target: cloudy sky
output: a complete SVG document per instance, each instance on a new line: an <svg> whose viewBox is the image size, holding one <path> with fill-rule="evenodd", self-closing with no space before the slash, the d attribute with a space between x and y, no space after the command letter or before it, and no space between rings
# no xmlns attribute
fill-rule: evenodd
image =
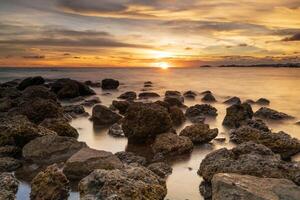
<svg viewBox="0 0 300 200"><path fill-rule="evenodd" d="M300 0L294 0L171 0L0 0L0 66L85 66L89 67L130 66L136 67L149 66L158 66L164 63L174 67L197 66L203 65L277 63L300 62Z"/></svg>

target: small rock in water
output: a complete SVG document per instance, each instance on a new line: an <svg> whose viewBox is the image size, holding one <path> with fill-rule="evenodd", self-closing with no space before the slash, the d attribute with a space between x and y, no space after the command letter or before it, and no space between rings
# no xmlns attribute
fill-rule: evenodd
<svg viewBox="0 0 300 200"><path fill-rule="evenodd" d="M184 92L183 96L188 99L195 99L197 95L197 93L193 91L188 91Z"/></svg>
<svg viewBox="0 0 300 200"><path fill-rule="evenodd" d="M23 90L30 86L37 85L41 85L45 83L45 82L44 78L40 76L35 76L37 77L29 77L21 81L17 87L17 89L22 90Z"/></svg>
<svg viewBox="0 0 300 200"><path fill-rule="evenodd" d="M273 120L281 120L290 119L294 118L294 117L282 112L279 112L275 110L265 107L260 108L258 111L257 110L254 114L255 117L266 119Z"/></svg>
<svg viewBox="0 0 300 200"><path fill-rule="evenodd" d="M108 133L109 134L116 137L125 137L123 130L120 124L116 123L114 124L109 128Z"/></svg>
<svg viewBox="0 0 300 200"><path fill-rule="evenodd" d="M257 100L256 103L256 104L263 105L269 105L270 103L270 101L269 100L264 98L261 98Z"/></svg>
<svg viewBox="0 0 300 200"><path fill-rule="evenodd" d="M129 92L126 92L122 94L117 98L121 99L128 100L133 100L137 98L137 96L136 92L132 91L127 91Z"/></svg>
<svg viewBox="0 0 300 200"><path fill-rule="evenodd" d="M120 114L124 115L127 111L130 105L130 102L126 101L119 101L113 100L112 102L112 106L119 111Z"/></svg>
<svg viewBox="0 0 300 200"><path fill-rule="evenodd" d="M84 101L81 105L89 107L95 106L93 105L101 103L101 101L99 97L95 96L96 97L93 97L89 99L84 100Z"/></svg>
<svg viewBox="0 0 300 200"><path fill-rule="evenodd" d="M188 119L189 119L194 123L201 121L200 122L205 120L205 117L214 117L218 115L217 113L217 109L212 106L208 104L200 104L202 105L197 104L195 105L190 107L186 110L185 115Z"/></svg>
<svg viewBox="0 0 300 200"><path fill-rule="evenodd" d="M104 79L103 81L102 79L102 83L101 85L102 89L107 90L113 90L118 88L120 84L118 80L110 79Z"/></svg>
<svg viewBox="0 0 300 200"><path fill-rule="evenodd" d="M185 118L186 119L184 114L182 110L176 106L174 106L170 108L169 111L171 119L172 119L173 125L178 126L185 122Z"/></svg>
<svg viewBox="0 0 300 200"><path fill-rule="evenodd" d="M65 106L63 107L64 113L69 115L73 118L75 118L81 116L86 116L90 115L86 112L85 111L84 107L81 105L67 105L69 106Z"/></svg>
<svg viewBox="0 0 300 200"><path fill-rule="evenodd" d="M212 92L208 90L206 91L204 91L199 94L205 95L208 94L212 94Z"/></svg>
<svg viewBox="0 0 300 200"><path fill-rule="evenodd" d="M207 93L207 95L206 93L202 99L202 101L207 102L216 102L216 100L214 96L210 93Z"/></svg>
<svg viewBox="0 0 300 200"><path fill-rule="evenodd" d="M101 87L101 83L99 82L95 82L88 80L89 81L85 81L84 83L89 86L92 87L98 88Z"/></svg>
<svg viewBox="0 0 300 200"><path fill-rule="evenodd" d="M167 91L166 90L165 95L164 101L168 103L171 106L175 106L182 107L183 105L184 99L180 92L176 91Z"/></svg>
<svg viewBox="0 0 300 200"><path fill-rule="evenodd" d="M223 102L226 104L241 104L241 101L239 97L233 97L229 99Z"/></svg>
<svg viewBox="0 0 300 200"><path fill-rule="evenodd" d="M58 118L54 119L45 119L40 125L53 131L57 133L57 135L62 136L64 136L78 138L79 134L75 128L70 125L67 121L62 118Z"/></svg>
<svg viewBox="0 0 300 200"><path fill-rule="evenodd" d="M156 98L159 98L161 96L159 94L152 92L143 92L138 95L139 97L139 99Z"/></svg>
<svg viewBox="0 0 300 200"><path fill-rule="evenodd" d="M118 114L114 112L105 106L103 105L95 105L97 106L93 107L91 120L97 125L105 126L114 124L115 123L119 121L122 117Z"/></svg>
<svg viewBox="0 0 300 200"><path fill-rule="evenodd" d="M242 103L244 104L235 104L231 106L226 109L226 115L223 121L223 125L228 127L231 128L236 128L240 126L246 121L250 119L252 119L253 115L252 107L247 103Z"/></svg>
<svg viewBox="0 0 300 200"><path fill-rule="evenodd" d="M180 133L179 135L181 136L185 136L191 139L191 140L194 144L198 144L210 142L212 140L218 135L218 130L217 128L213 129L210 129L208 124L207 124L200 123L185 127Z"/></svg>

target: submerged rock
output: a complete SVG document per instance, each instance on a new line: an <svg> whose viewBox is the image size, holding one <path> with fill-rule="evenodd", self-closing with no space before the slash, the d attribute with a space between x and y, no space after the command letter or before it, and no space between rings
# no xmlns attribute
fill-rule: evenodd
<svg viewBox="0 0 300 200"><path fill-rule="evenodd" d="M18 160L14 158L8 157L1 157L0 160L0 173L3 172L10 172L14 171L22 166L21 161Z"/></svg>
<svg viewBox="0 0 300 200"><path fill-rule="evenodd" d="M256 103L256 104L263 105L269 105L270 103L271 102L267 99L265 98L261 98L257 100Z"/></svg>
<svg viewBox="0 0 300 200"><path fill-rule="evenodd" d="M43 199L48 200L67 200L69 196L69 190L70 188L68 179L66 177L61 171L55 163L54 165L48 166L45 170L38 173L34 178L31 183L31 188L30 199L33 200L39 200Z"/></svg>
<svg viewBox="0 0 300 200"><path fill-rule="evenodd" d="M275 110L265 107L260 108L258 111L257 110L254 114L254 116L259 118L273 120L277 120L292 119L293 117L289 115L282 112L279 112Z"/></svg>
<svg viewBox="0 0 300 200"><path fill-rule="evenodd" d="M198 123L193 125L185 127L180 133L179 135L181 136L185 136L191 139L191 140L194 144L198 144L210 142L212 140L217 137L218 133L218 129L217 128L213 129L210 129L208 124L200 123Z"/></svg>
<svg viewBox="0 0 300 200"><path fill-rule="evenodd" d="M80 197L82 199L136 199L148 199L163 200L167 193L166 185L164 180L160 179L155 173L148 169L140 166L128 166L121 170L96 170L88 176L80 181L79 185Z"/></svg>
<svg viewBox="0 0 300 200"><path fill-rule="evenodd" d="M199 118L201 118L205 119L205 117L214 117L218 115L217 113L217 109L212 106L208 104L202 104L200 105L198 104L195 105L190 107L186 110L185 115L187 118L193 122L197 122Z"/></svg>
<svg viewBox="0 0 300 200"><path fill-rule="evenodd" d="M136 92L132 91L127 91L129 92L126 92L122 94L117 98L121 99L128 100L133 100L137 98L137 96Z"/></svg>
<svg viewBox="0 0 300 200"><path fill-rule="evenodd" d="M213 97L212 93L207 93L207 95L206 93L202 99L202 101L207 102L216 102L216 100L214 96Z"/></svg>
<svg viewBox="0 0 300 200"><path fill-rule="evenodd" d="M186 119L184 114L182 110L176 106L174 106L169 109L170 116L172 120L172 122L174 126L178 126L185 122Z"/></svg>
<svg viewBox="0 0 300 200"><path fill-rule="evenodd" d="M172 173L172 167L168 164L164 162L156 162L158 163L153 163L148 166L147 168L156 174L160 177L162 178L166 178L168 176Z"/></svg>
<svg viewBox="0 0 300 200"><path fill-rule="evenodd" d="M232 104L230 105L235 104L241 104L241 101L239 97L233 97L223 102L226 104Z"/></svg>
<svg viewBox="0 0 300 200"><path fill-rule="evenodd" d="M106 90L110 90L117 89L118 88L120 84L118 80L110 79L104 79L103 78L102 83L101 85L102 89Z"/></svg>
<svg viewBox="0 0 300 200"><path fill-rule="evenodd" d="M90 174L90 173L96 169L105 169L110 170L115 169L119 169L123 168L123 165L119 158L110 152L99 150L97 150L86 147L87 148L83 148L76 153L67 160L64 166L63 173L71 180L79 180L85 177Z"/></svg>
<svg viewBox="0 0 300 200"><path fill-rule="evenodd" d="M138 97L140 98L138 99L143 99L154 98L158 98L161 96L159 94L152 92L141 92L143 93L139 93Z"/></svg>
<svg viewBox="0 0 300 200"><path fill-rule="evenodd" d="M14 200L16 199L16 195L18 188L18 184L19 184L17 179L15 178L14 174L10 173L0 173L0 199L3 200Z"/></svg>
<svg viewBox="0 0 300 200"><path fill-rule="evenodd" d="M63 112L66 114L70 115L73 118L75 118L79 116L87 116L88 114L89 113L85 112L85 110L83 106L81 105L67 105L69 106L64 106L63 108Z"/></svg>
<svg viewBox="0 0 300 200"><path fill-rule="evenodd" d="M131 152L121 151L122 152L118 152L114 154L124 163L129 165L130 164L136 163L140 165L145 166L147 162L146 160L147 159L143 157L135 154Z"/></svg>
<svg viewBox="0 0 300 200"><path fill-rule="evenodd" d="M212 199L217 200L233 200L237 199L242 200L262 200L281 199L298 200L300 196L300 187L296 185L291 181L286 179L264 178L255 177L255 176L244 175L234 174L221 173L215 175L212 180Z"/></svg>
<svg viewBox="0 0 300 200"><path fill-rule="evenodd" d="M70 137L66 137L54 135L48 135L50 136L45 136L34 139L24 146L23 151L23 156L26 160L31 161L38 164L40 163L43 164L43 163L50 164L52 163L64 161L70 158L70 157L81 149L87 146L84 142L79 142L74 138Z"/></svg>
<svg viewBox="0 0 300 200"><path fill-rule="evenodd" d="M62 118L58 118L54 119L53 118L51 119L45 119L40 125L57 133L57 135L62 136L64 136L78 138L79 134L76 129L69 124L66 120Z"/></svg>
<svg viewBox="0 0 300 200"><path fill-rule="evenodd" d="M23 90L30 86L37 85L41 85L45 83L44 77L43 79L41 76L37 76L35 77L29 77L21 81L17 87L17 89L22 90Z"/></svg>
<svg viewBox="0 0 300 200"><path fill-rule="evenodd" d="M231 106L226 109L226 115L223 121L223 125L228 127L231 128L236 128L238 127L247 120L252 119L253 115L253 112L251 107L248 103L244 103L242 104L235 104Z"/></svg>
<svg viewBox="0 0 300 200"><path fill-rule="evenodd" d="M125 137L125 135L121 125L117 123L113 124L110 128L109 127L108 134L116 137Z"/></svg>
<svg viewBox="0 0 300 200"><path fill-rule="evenodd" d="M89 99L84 100L83 104L82 102L81 105L89 107L95 106L93 105L101 103L101 101L99 97L95 96Z"/></svg>
<svg viewBox="0 0 300 200"><path fill-rule="evenodd" d="M110 109L103 105L95 105L97 106L93 107L92 113L92 117L91 118L94 123L98 125L104 126L111 125L119 121L122 117L118 114L110 110Z"/></svg>

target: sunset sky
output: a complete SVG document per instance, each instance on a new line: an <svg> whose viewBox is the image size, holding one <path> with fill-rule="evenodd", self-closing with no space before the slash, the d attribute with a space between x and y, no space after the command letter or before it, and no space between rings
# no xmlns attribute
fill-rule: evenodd
<svg viewBox="0 0 300 200"><path fill-rule="evenodd" d="M0 66L41 66L108 67L112 66L119 67L128 66L137 67L152 66L193 67L203 65L277 63L300 62L300 0L168 0L0 0Z"/></svg>

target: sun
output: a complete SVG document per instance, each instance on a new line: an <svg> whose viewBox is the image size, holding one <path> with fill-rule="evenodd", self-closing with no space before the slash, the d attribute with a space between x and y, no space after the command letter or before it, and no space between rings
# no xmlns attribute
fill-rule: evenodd
<svg viewBox="0 0 300 200"><path fill-rule="evenodd" d="M159 62L158 64L157 62L157 67L160 67L162 69L168 69L170 66L170 64L166 62Z"/></svg>

